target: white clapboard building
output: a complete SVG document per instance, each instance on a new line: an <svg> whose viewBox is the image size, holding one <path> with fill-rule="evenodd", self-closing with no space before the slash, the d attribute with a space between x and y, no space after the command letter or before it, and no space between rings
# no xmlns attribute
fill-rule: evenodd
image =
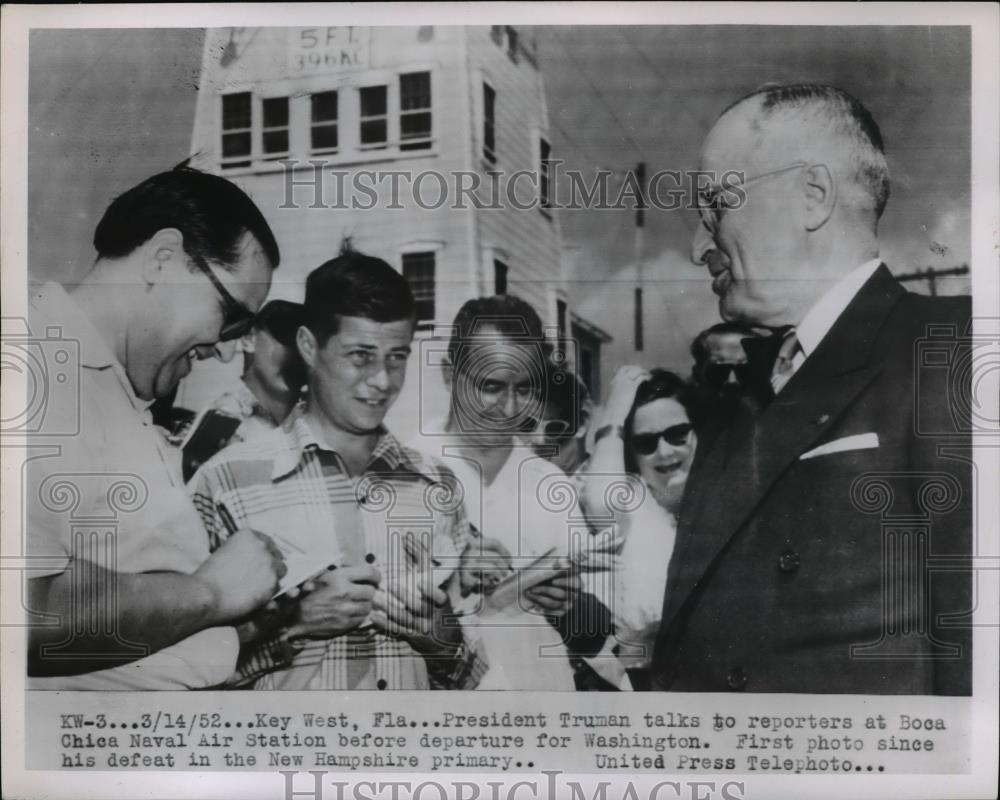
<svg viewBox="0 0 1000 800"><path fill-rule="evenodd" d="M395 27L231 28L207 31L192 144L192 165L232 178L255 199L273 228L283 254L270 297L301 300L307 273L338 253L346 238L355 249L383 258L409 278L419 302L421 345L411 363L406 389L389 422L403 434L415 429L413 407L444 409L436 334L442 337L462 302L472 297L509 291L532 303L555 336L577 334L585 351L577 361L588 377L598 375L601 333L567 309L558 218L547 206L550 150L545 89L530 34L510 26L458 27ZM177 404L198 410L238 377L240 358L226 369L215 363L200 363L181 389Z"/></svg>

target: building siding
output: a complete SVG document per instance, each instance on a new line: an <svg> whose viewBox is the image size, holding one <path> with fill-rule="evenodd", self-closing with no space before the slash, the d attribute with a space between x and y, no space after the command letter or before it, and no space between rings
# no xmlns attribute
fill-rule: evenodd
<svg viewBox="0 0 1000 800"><path fill-rule="evenodd" d="M275 274L270 298L301 300L307 273L338 253L343 238L349 237L355 249L383 258L400 270L403 251L430 249L435 252L435 312L438 334L444 334L459 307L469 298L493 292L493 257L508 264L508 292L522 296L535 307L546 324L554 327L556 296L563 297L558 218L536 208L473 208L455 208L455 172L472 169L482 181L477 197L489 203L491 165L482 158L482 80L487 79L496 91L496 171L538 170L538 136L549 136L543 81L526 44L521 45L516 63L509 55L505 31L499 45L488 27L409 28L333 29L335 41L354 36L369 43L361 64L326 74L292 76L300 44L324 38L326 29L219 29L207 33L192 142L192 165L226 175L250 194L271 224L282 252L282 264ZM221 93L249 90L255 94L254 125L259 126L259 96L291 96L291 156L301 161L320 160L321 190L317 199L314 167L308 165L289 174L281 164L255 161L250 168L224 168L221 164ZM400 72L431 71L433 148L403 152L391 147L399 103L390 87L388 103L390 147L383 151L352 151L348 144L358 123L354 93L359 85L397 84ZM429 339L434 331L422 331L409 370L407 385L388 422L404 435L417 431L419 419L444 412L446 395L439 368L442 340ZM296 97L338 89L341 153L331 156L310 156L307 151L308 106ZM412 198L411 179L403 178L395 209L389 179L378 182L364 171L404 170L411 176L433 171L445 176L449 201L439 209L420 208ZM240 364L222 365L200 363L183 385L178 403L198 409L239 377ZM375 193L375 200L362 191L339 192L334 172L341 173L346 186L359 179ZM437 179L423 178L425 200L434 201L440 192ZM533 196L528 179L522 178L518 197L525 201ZM369 207L350 208L350 199Z"/></svg>

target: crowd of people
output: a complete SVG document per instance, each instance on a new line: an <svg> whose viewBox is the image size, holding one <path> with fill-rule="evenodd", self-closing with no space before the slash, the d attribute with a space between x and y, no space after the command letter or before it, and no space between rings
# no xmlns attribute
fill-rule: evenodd
<svg viewBox="0 0 1000 800"><path fill-rule="evenodd" d="M890 186L880 132L865 107L841 90L810 85L766 88L744 98L722 113L703 147L701 169L746 174L699 196L700 223L691 258L709 271L722 315L691 342L693 362L668 369L622 365L599 407L545 335L537 310L514 294L470 299L454 318L443 371L449 401L436 415L421 407L417 437L401 443L384 422L405 384L416 324L416 306L408 281L382 259L349 248L309 273L302 304L265 300L279 249L265 218L244 193L226 179L183 167L153 177L114 200L95 232L96 266L77 286L32 288L32 325L58 324L81 345L79 426L46 416L59 456L35 461L28 470L26 541L38 567L28 581L30 686L37 689L401 689L774 691L939 694L971 693L969 626L941 624L972 610L969 575L955 569L922 587L924 604L885 606L885 578L909 556L887 547L879 519L856 498L855 482L870 472L899 480L894 501L919 514L925 476L944 475L965 499L938 513L933 552L961 557L972 545L968 463L946 457L932 436L916 436L909 400L916 390L913 346L930 325L966 325L969 298L923 298L905 292L878 258L877 226ZM232 357L243 351L243 379L170 445L149 415L152 401L171 396L196 359ZM118 524L104 541L69 523L67 516L109 517ZM947 422L947 398L931 396L924 412ZM65 475L89 476L67 491Z"/></svg>

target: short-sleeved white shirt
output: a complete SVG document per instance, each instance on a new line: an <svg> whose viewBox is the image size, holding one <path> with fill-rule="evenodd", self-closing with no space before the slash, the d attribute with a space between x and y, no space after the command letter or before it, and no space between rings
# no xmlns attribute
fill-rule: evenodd
<svg viewBox="0 0 1000 800"><path fill-rule="evenodd" d="M412 447L439 459L453 471L464 493L465 512L470 523L485 537L496 539L511 553L516 567L555 548L555 555L564 556L573 550L573 537L590 536L570 480L559 468L534 453L530 447L516 445L492 482L486 484L479 464L469 459L455 439L444 435L445 425L442 421L425 425L420 436L409 443ZM475 626L490 667L479 683L478 689L575 690L573 674L561 636L543 616L514 607L497 615L464 617L462 623Z"/></svg>
<svg viewBox="0 0 1000 800"><path fill-rule="evenodd" d="M35 347L53 374L46 405L38 417L37 433L29 436L29 445L42 456L31 459L26 467L25 548L32 566L29 577L51 576L72 568L76 559L93 562L118 573L167 571L191 574L209 555L207 536L185 488L168 445L152 422L149 405L137 397L123 368L84 313L60 285L50 282L29 291L29 322L34 340L44 337L43 344ZM128 665L72 676L29 679L30 689L171 689L198 688L222 682L233 672L239 642L233 627L210 628Z"/></svg>

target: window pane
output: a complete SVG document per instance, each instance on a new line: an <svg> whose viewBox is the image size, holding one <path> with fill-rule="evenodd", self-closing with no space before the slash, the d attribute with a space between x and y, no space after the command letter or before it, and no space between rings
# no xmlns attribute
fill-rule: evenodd
<svg viewBox="0 0 1000 800"><path fill-rule="evenodd" d="M494 128L495 118L495 91L488 85L484 83L484 128L483 132L484 156L492 162L496 160L495 151L495 132Z"/></svg>
<svg viewBox="0 0 1000 800"><path fill-rule="evenodd" d="M435 310L435 254L431 252L420 253L404 254L403 259L403 275L409 283L413 292L416 303L418 321L434 320Z"/></svg>
<svg viewBox="0 0 1000 800"><path fill-rule="evenodd" d="M408 138L425 137L430 135L431 125L431 116L430 112L408 113L401 118L401 132L403 139Z"/></svg>
<svg viewBox="0 0 1000 800"><path fill-rule="evenodd" d="M311 145L314 150L325 149L336 149L338 146L338 129L336 125L321 125L313 126L312 131L312 140Z"/></svg>
<svg viewBox="0 0 1000 800"><path fill-rule="evenodd" d="M494 121L495 105L495 91L488 85L484 83L484 105L485 119L491 123Z"/></svg>
<svg viewBox="0 0 1000 800"><path fill-rule="evenodd" d="M386 86L377 86L375 87L368 87L360 89L361 117L385 115L387 111Z"/></svg>
<svg viewBox="0 0 1000 800"><path fill-rule="evenodd" d="M420 112L418 113L409 113L402 116L400 121L401 127L401 149L405 150L424 149L431 147L430 137L431 133L431 112ZM406 140L422 140L409 142Z"/></svg>
<svg viewBox="0 0 1000 800"><path fill-rule="evenodd" d="M320 122L338 120L338 95L337 91L328 91L311 95L311 116L312 122Z"/></svg>
<svg viewBox="0 0 1000 800"><path fill-rule="evenodd" d="M263 153L284 153L288 151L289 147L289 138L287 129L272 131L263 133Z"/></svg>
<svg viewBox="0 0 1000 800"><path fill-rule="evenodd" d="M400 75L400 106L403 111L418 109L426 109L431 107L431 88L429 71Z"/></svg>
<svg viewBox="0 0 1000 800"><path fill-rule="evenodd" d="M400 75L400 120L401 150L414 150L431 148L430 138L432 125L430 72L420 72Z"/></svg>
<svg viewBox="0 0 1000 800"><path fill-rule="evenodd" d="M508 268L506 264L499 260L494 260L495 281L494 294L499 295L505 295L507 292L507 280Z"/></svg>
<svg viewBox="0 0 1000 800"><path fill-rule="evenodd" d="M518 52L518 31L512 26L506 26L506 30L508 39L508 54L516 63Z"/></svg>
<svg viewBox="0 0 1000 800"><path fill-rule="evenodd" d="M281 98L267 98L262 101L263 117L263 128L282 127L287 127L289 123L289 102L286 96Z"/></svg>
<svg viewBox="0 0 1000 800"><path fill-rule="evenodd" d="M549 166L550 153L551 151L550 144L544 139L540 139L540 186L541 204L543 208L549 208L551 205L550 199L551 195L551 178Z"/></svg>
<svg viewBox="0 0 1000 800"><path fill-rule="evenodd" d="M387 123L385 119L367 121L361 122L361 145L383 144L384 145L387 139Z"/></svg>
<svg viewBox="0 0 1000 800"><path fill-rule="evenodd" d="M225 95L222 98L222 124L223 130L251 128L251 96L249 92L242 93Z"/></svg>
<svg viewBox="0 0 1000 800"><path fill-rule="evenodd" d="M222 137L222 155L224 159L242 156L249 156L251 151L251 134L247 132L240 133L224 134Z"/></svg>

